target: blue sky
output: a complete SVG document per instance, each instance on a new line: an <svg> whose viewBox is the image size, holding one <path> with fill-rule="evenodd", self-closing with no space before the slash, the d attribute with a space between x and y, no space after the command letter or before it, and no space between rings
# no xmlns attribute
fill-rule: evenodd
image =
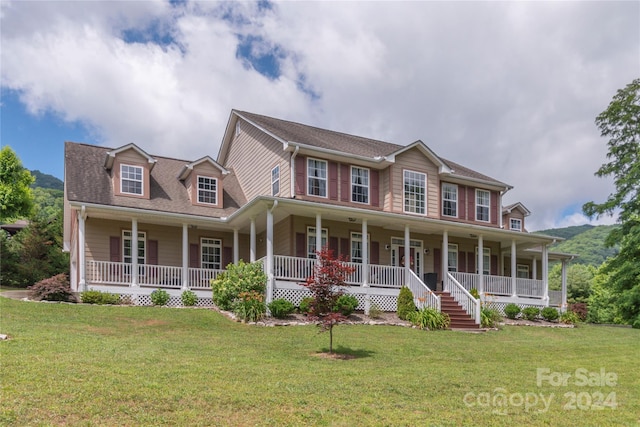
<svg viewBox="0 0 640 427"><path fill-rule="evenodd" d="M63 142L68 140L115 147L134 142L150 153L187 159L216 156L231 108L240 109L405 145L420 139L439 155L513 185L503 203L521 202L534 213L527 221L531 230L586 223L579 207L589 200L604 200L612 189L611 180L594 177L594 173L605 160L606 146L593 121L605 109L615 92L640 75L640 2L232 2L150 1L138 2L1 1L1 136L2 145L11 145L27 167L63 178Z"/></svg>

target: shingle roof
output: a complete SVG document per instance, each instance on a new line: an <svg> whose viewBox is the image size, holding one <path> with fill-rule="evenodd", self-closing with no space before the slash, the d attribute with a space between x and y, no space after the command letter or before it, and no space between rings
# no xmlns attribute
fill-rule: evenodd
<svg viewBox="0 0 640 427"><path fill-rule="evenodd" d="M157 162L150 175L150 199L144 199L114 195L110 173L103 167L105 158L110 149L81 143L65 142L65 181L68 200L72 201L111 206L118 206L163 212L167 212L214 217L224 217L230 214L246 203L246 199L234 174L225 176L223 186L223 203L224 209L219 209L193 205L190 200L185 185L177 178L182 168L191 161L154 156Z"/></svg>
<svg viewBox="0 0 640 427"><path fill-rule="evenodd" d="M377 140L347 134L298 123L247 112L234 110L238 114L287 142L306 144L315 147L343 152L347 154L373 158L379 156L387 156L405 148L405 146ZM500 181L451 161L440 158L454 170L454 175L481 180L504 186L509 186Z"/></svg>

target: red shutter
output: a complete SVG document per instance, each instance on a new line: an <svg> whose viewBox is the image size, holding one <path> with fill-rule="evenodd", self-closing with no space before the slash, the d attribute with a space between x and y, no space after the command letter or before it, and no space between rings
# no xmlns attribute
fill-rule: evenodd
<svg viewBox="0 0 640 427"><path fill-rule="evenodd" d="M332 252L333 256L337 258L339 253L339 247L338 238L336 237L329 237L329 248Z"/></svg>
<svg viewBox="0 0 640 427"><path fill-rule="evenodd" d="M467 212L467 219L470 220L475 221L476 217L475 204L475 189L473 188L467 188L467 207L468 205Z"/></svg>
<svg viewBox="0 0 640 427"><path fill-rule="evenodd" d="M441 250L437 248L434 248L434 270L440 280L444 279L442 275L442 263Z"/></svg>
<svg viewBox="0 0 640 427"><path fill-rule="evenodd" d="M351 179L350 174L350 169L349 165L341 164L341 175L340 179L341 183L341 201L346 202L350 201L351 194L350 183Z"/></svg>
<svg viewBox="0 0 640 427"><path fill-rule="evenodd" d="M296 173L295 179L296 195L304 195L305 193L306 166L305 157L303 156L297 156L295 159L295 163Z"/></svg>
<svg viewBox="0 0 640 427"><path fill-rule="evenodd" d="M492 224L498 224L498 196L496 192L491 192L490 195L491 203L490 201L490 206L491 212L490 219Z"/></svg>
<svg viewBox="0 0 640 427"><path fill-rule="evenodd" d="M307 255L306 250L307 252L306 245L306 234L304 233L296 233L296 235L295 239L296 245L295 249L296 257L306 258Z"/></svg>
<svg viewBox="0 0 640 427"><path fill-rule="evenodd" d="M493 275L498 275L498 259L497 255L491 255L491 267L490 274Z"/></svg>
<svg viewBox="0 0 640 427"><path fill-rule="evenodd" d="M475 252L467 252L467 256L468 264L467 272L475 274L477 274L475 264L476 266Z"/></svg>
<svg viewBox="0 0 640 427"><path fill-rule="evenodd" d="M371 170L370 183L371 201L371 205L377 207L379 206L379 170Z"/></svg>
<svg viewBox="0 0 640 427"><path fill-rule="evenodd" d="M466 187L459 187L458 193L459 197L458 204L458 218L462 219L466 219Z"/></svg>
<svg viewBox="0 0 640 427"><path fill-rule="evenodd" d="M223 247L222 254L222 267L226 270L226 266L233 263L233 248L231 247Z"/></svg>
<svg viewBox="0 0 640 427"><path fill-rule="evenodd" d="M329 198L332 200L338 200L338 166L336 162L328 162L329 184Z"/></svg>
<svg viewBox="0 0 640 427"><path fill-rule="evenodd" d="M189 267L192 268L200 268L200 254L199 245L197 244L190 244L189 247Z"/></svg>
<svg viewBox="0 0 640 427"><path fill-rule="evenodd" d="M371 243L370 264L379 264L380 246L379 242L375 241L372 241Z"/></svg>
<svg viewBox="0 0 640 427"><path fill-rule="evenodd" d="M158 265L158 241L156 240L148 240L147 243L147 264L152 265Z"/></svg>
<svg viewBox="0 0 640 427"><path fill-rule="evenodd" d="M121 242L120 237L116 236L111 236L110 239L110 261L113 262L122 262L123 260L121 257ZM84 248L81 249L84 250Z"/></svg>
<svg viewBox="0 0 640 427"><path fill-rule="evenodd" d="M459 252L458 255L458 271L461 272L466 272L466 253L464 252Z"/></svg>
<svg viewBox="0 0 640 427"><path fill-rule="evenodd" d="M348 238L340 238L340 255L344 256L346 259L350 259L350 242Z"/></svg>

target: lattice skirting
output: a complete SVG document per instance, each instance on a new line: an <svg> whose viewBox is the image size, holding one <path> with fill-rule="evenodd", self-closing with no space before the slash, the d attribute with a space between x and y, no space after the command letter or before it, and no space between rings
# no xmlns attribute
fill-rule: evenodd
<svg viewBox="0 0 640 427"><path fill-rule="evenodd" d="M298 306L303 298L312 296L310 292L306 290L302 290L281 288L274 289L273 299L279 299L281 298L291 302L296 306ZM397 310L397 297L388 295L369 295L371 306L376 305L381 311L394 312ZM352 292L347 292L356 297L359 303L356 310L364 310L366 302L367 294Z"/></svg>
<svg viewBox="0 0 640 427"><path fill-rule="evenodd" d="M153 305L150 295L143 295L119 294L121 304L128 304L140 306L149 306ZM198 297L196 307L210 308L214 306L212 298L208 298ZM183 307L182 301L180 296L170 296L169 300L165 306L172 307Z"/></svg>
<svg viewBox="0 0 640 427"><path fill-rule="evenodd" d="M504 309L510 303L504 302L487 302L486 301L485 306L491 309L495 309L499 311L501 315L505 316ZM522 309L531 306L536 307L541 309L545 307L545 305L543 304L524 304L519 303L515 304L517 305Z"/></svg>

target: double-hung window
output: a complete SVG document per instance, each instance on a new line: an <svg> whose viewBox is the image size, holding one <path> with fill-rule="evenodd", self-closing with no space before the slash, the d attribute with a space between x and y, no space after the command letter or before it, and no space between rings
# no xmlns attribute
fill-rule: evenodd
<svg viewBox="0 0 640 427"><path fill-rule="evenodd" d="M510 218L510 230L518 231L522 231L522 219Z"/></svg>
<svg viewBox="0 0 640 427"><path fill-rule="evenodd" d="M459 271L458 270L458 245L456 244L449 244L448 247L448 271L455 272Z"/></svg>
<svg viewBox="0 0 640 427"><path fill-rule="evenodd" d="M457 192L458 188L457 185L448 183L443 183L442 188L442 212L443 216L457 217L457 203L458 197Z"/></svg>
<svg viewBox="0 0 640 427"><path fill-rule="evenodd" d="M123 263L131 264L133 258L132 231L130 230L123 230L122 234L123 254ZM146 232L138 232L137 253L137 263L141 265L146 263Z"/></svg>
<svg viewBox="0 0 640 427"><path fill-rule="evenodd" d="M405 170L403 175L404 177L404 212L410 213L425 214L426 212L426 174L409 170Z"/></svg>
<svg viewBox="0 0 640 427"><path fill-rule="evenodd" d="M206 269L212 269L217 270L222 268L221 252L222 244L220 239L205 238L201 238L201 268Z"/></svg>
<svg viewBox="0 0 640 427"><path fill-rule="evenodd" d="M490 222L490 191L477 189L476 192L476 221Z"/></svg>
<svg viewBox="0 0 640 427"><path fill-rule="evenodd" d="M143 167L122 164L120 166L120 187L121 193L139 195L143 195Z"/></svg>
<svg viewBox="0 0 640 427"><path fill-rule="evenodd" d="M518 278L529 279L529 265L517 264L517 270L516 277Z"/></svg>
<svg viewBox="0 0 640 427"><path fill-rule="evenodd" d="M198 186L198 203L217 205L217 179L203 176L197 176Z"/></svg>
<svg viewBox="0 0 640 427"><path fill-rule="evenodd" d="M369 169L353 166L351 168L351 190L352 194L351 199L354 202L368 204L369 202Z"/></svg>
<svg viewBox="0 0 640 427"><path fill-rule="evenodd" d="M280 166L278 165L272 169L271 173L271 177L272 195L274 196L278 195L278 194L280 190Z"/></svg>
<svg viewBox="0 0 640 427"><path fill-rule="evenodd" d="M317 236L315 227L307 227L307 257L316 259L316 236ZM321 228L321 245L323 248L327 246L328 238L328 230L325 228Z"/></svg>
<svg viewBox="0 0 640 427"><path fill-rule="evenodd" d="M327 163L326 161L309 158L307 161L307 194L310 195L323 197L327 197Z"/></svg>

